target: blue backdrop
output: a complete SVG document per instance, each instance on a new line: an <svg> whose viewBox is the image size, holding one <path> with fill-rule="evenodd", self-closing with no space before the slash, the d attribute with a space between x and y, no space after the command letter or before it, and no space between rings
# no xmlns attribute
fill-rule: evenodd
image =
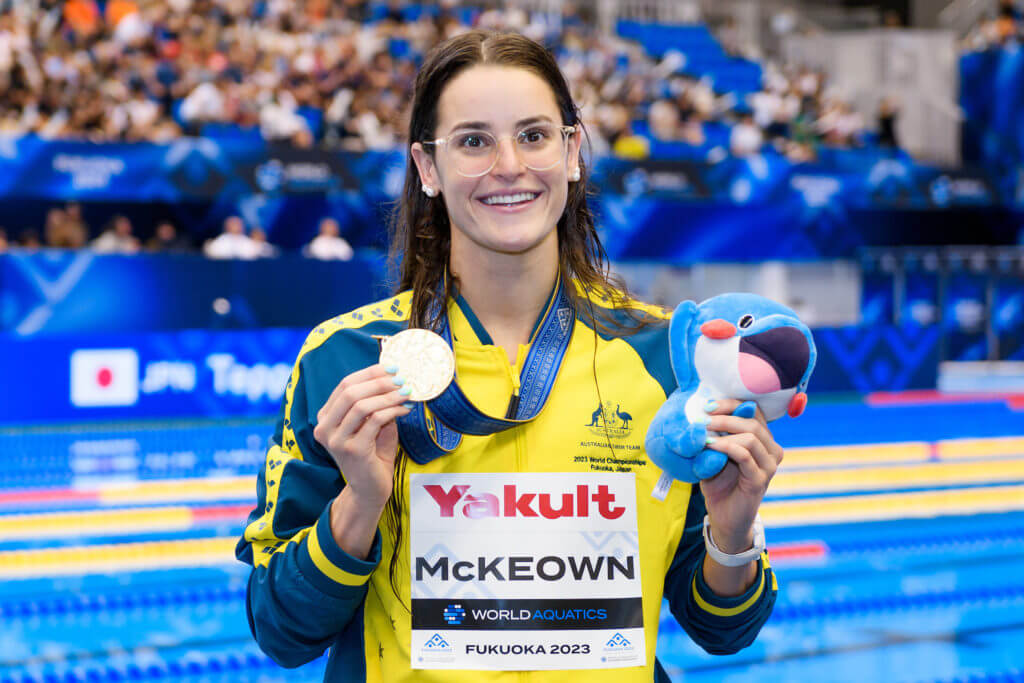
<svg viewBox="0 0 1024 683"><path fill-rule="evenodd" d="M1024 204L1024 175L1019 171L1024 165L1024 93L1024 51L1018 43L1006 47L966 53L960 58L960 103L965 115L962 140L964 160L983 164L990 169L998 180L1000 193L1010 201Z"/></svg>
<svg viewBox="0 0 1024 683"><path fill-rule="evenodd" d="M51 335L28 338L0 335L0 375L4 380L4 391L0 393L0 424L17 424L151 418L272 415L277 410L289 373L308 329L283 328L256 330L187 330L168 332ZM812 395L830 391L863 392L935 388L938 361L938 331L935 327L902 329L888 326L814 330L819 359L808 391Z"/></svg>
<svg viewBox="0 0 1024 683"><path fill-rule="evenodd" d="M728 159L717 164L683 162L603 160L596 166L595 183L604 190L597 205L604 244L614 260L651 260L687 263L706 261L758 261L770 258L789 259L849 258L862 246L1016 243L1018 226L1017 214L1000 204L999 195L985 174L967 170L950 171L920 165L902 155L885 156L879 151L834 150L816 164L793 165L781 156L771 154L745 159Z"/></svg>
<svg viewBox="0 0 1024 683"><path fill-rule="evenodd" d="M655 147L654 154L670 154L672 160L655 158L637 162L605 157L594 161L592 179L597 198L594 204L608 252L616 260L649 259L679 263L713 260L733 261L851 257L859 246L901 244L1016 243L1019 217L1007 208L1007 198L985 173L971 170L945 170L919 164L899 153L877 149L822 149L819 163L795 165L773 151L746 159L727 158L716 163L700 160L682 161L679 150ZM402 151L357 153L291 149L254 140L184 138L170 144L98 144L25 138L0 138L0 223L13 231L42 224L46 207L57 201L82 200L93 223L116 211L132 215L145 232L157 218L172 217L201 239L217 233L225 216L238 213L251 225L263 227L273 242L292 250L312 239L319 219L327 214L339 219L345 237L356 247L383 247L386 243L385 225L404 180L405 159Z"/></svg>
<svg viewBox="0 0 1024 683"><path fill-rule="evenodd" d="M46 251L37 253L12 253L0 256L0 334L27 336L81 332L88 330L117 331L144 331L192 328L238 328L308 326L386 295L381 259L362 257L349 262L322 262L290 253L273 259L250 261L219 261L189 254L98 255L87 251Z"/></svg>
<svg viewBox="0 0 1024 683"><path fill-rule="evenodd" d="M307 329L266 329L248 331L226 330L188 330L168 332L56 335L26 339L0 335L0 374L4 379L4 391L0 393L0 423L23 424L38 422L81 421L167 417L269 416L278 409L287 379ZM76 375L74 353L83 351L91 355Z"/></svg>

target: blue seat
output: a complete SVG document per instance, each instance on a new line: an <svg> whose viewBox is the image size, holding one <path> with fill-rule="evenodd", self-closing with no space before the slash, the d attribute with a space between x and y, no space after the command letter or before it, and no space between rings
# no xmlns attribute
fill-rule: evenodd
<svg viewBox="0 0 1024 683"><path fill-rule="evenodd" d="M706 141L705 145L709 147L724 146L728 146L731 133L731 127L725 123L711 121L713 122L705 122L703 126Z"/></svg>
<svg viewBox="0 0 1024 683"><path fill-rule="evenodd" d="M312 107L299 107L296 112L306 121L310 132L314 139L321 139L323 131L323 111L318 108Z"/></svg>
<svg viewBox="0 0 1024 683"><path fill-rule="evenodd" d="M200 136L208 138L226 140L246 140L250 139L258 141L262 139L258 126L241 126L237 124L231 123L210 122L202 125L200 129Z"/></svg>
<svg viewBox="0 0 1024 683"><path fill-rule="evenodd" d="M435 17L439 15L440 9L438 5L434 4L411 4L402 8L401 12L404 21L409 22L413 22L418 20L423 16Z"/></svg>
<svg viewBox="0 0 1024 683"><path fill-rule="evenodd" d="M477 7L465 6L460 6L453 9L453 14L460 23L470 26L474 25L477 17L479 16L481 10Z"/></svg>
<svg viewBox="0 0 1024 683"><path fill-rule="evenodd" d="M368 22L377 22L387 17L390 12L390 8L386 2L374 2L369 5L368 18Z"/></svg>
<svg viewBox="0 0 1024 683"><path fill-rule="evenodd" d="M391 38L388 42L388 50L391 56L397 59L405 59L410 57L412 52L411 45L407 39Z"/></svg>
<svg viewBox="0 0 1024 683"><path fill-rule="evenodd" d="M179 98L172 101L171 108L171 117L181 127L186 127L187 123L183 118L181 114L181 109L183 100Z"/></svg>

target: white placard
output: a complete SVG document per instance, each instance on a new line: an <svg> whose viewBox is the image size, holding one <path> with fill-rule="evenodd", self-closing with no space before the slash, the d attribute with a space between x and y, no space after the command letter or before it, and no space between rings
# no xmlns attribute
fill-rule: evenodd
<svg viewBox="0 0 1024 683"><path fill-rule="evenodd" d="M570 473L474 474L413 474L410 478L410 531L412 610L411 666L420 669L548 670L609 668L647 665L643 620L635 484L633 473Z"/></svg>

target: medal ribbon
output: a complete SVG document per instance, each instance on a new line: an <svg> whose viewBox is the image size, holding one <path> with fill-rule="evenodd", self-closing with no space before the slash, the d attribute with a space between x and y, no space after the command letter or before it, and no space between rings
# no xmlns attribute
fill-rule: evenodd
<svg viewBox="0 0 1024 683"><path fill-rule="evenodd" d="M519 393L513 396L506 416L502 418L490 416L478 409L465 395L454 378L442 394L426 403L418 402L410 413L396 419L401 446L416 463L425 464L452 451L459 445L463 434L483 436L500 432L533 420L542 410L549 396L568 347L574 325L574 314L571 302L565 292L561 276L549 300L540 325L534 336L521 373L522 380ZM441 328L438 332L450 347L454 345L446 311L440 316ZM428 420L425 407L429 408L434 420Z"/></svg>

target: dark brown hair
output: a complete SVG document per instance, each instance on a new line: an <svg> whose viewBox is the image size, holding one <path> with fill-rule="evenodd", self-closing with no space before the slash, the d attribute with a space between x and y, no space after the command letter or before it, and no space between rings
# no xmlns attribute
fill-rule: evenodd
<svg viewBox="0 0 1024 683"><path fill-rule="evenodd" d="M543 79L552 89L564 125L576 125L584 133L579 111L554 57L541 45L519 34L472 30L441 43L426 55L415 82L408 132L408 144L435 139L438 119L438 104L445 86L464 70L477 65L492 65L525 69ZM447 298L459 284L449 271L451 227L443 198L424 195L417 170L411 158L407 164L403 191L391 223L391 246L389 257L392 275L398 270L397 291L412 290L409 326L435 329ZM636 331L654 320L629 305L630 298L622 279L611 274L607 255L597 236L594 218L587 204L587 170L584 158L580 158L581 181L570 183L564 212L557 223L560 274L568 282L577 281L583 294L570 285L565 289L578 314L585 316L596 332L623 335ZM395 550L388 570L393 590L397 584L397 561L402 538L402 515L405 454L400 452L396 463L394 492L385 511L385 522L394 534ZM595 294L604 304L595 308L590 299Z"/></svg>

